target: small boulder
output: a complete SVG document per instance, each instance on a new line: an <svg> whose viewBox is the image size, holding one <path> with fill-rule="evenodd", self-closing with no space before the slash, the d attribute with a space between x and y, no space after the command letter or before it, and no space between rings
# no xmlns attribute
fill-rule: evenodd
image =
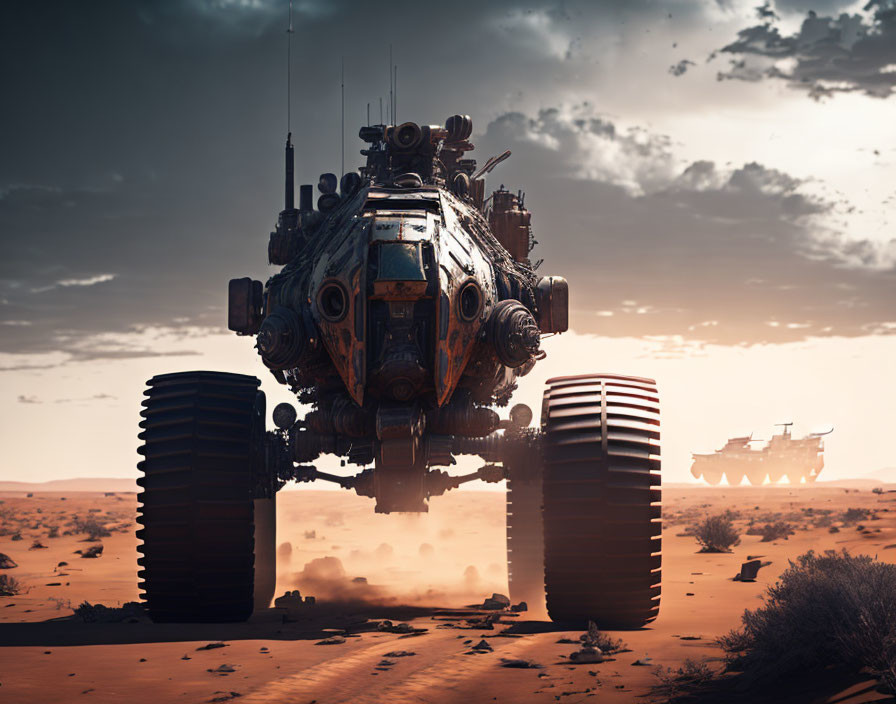
<svg viewBox="0 0 896 704"><path fill-rule="evenodd" d="M579 664L584 663L598 663L602 662L606 659L603 653L599 648L592 646L584 646L581 650L573 652L569 657L570 662Z"/></svg>
<svg viewBox="0 0 896 704"><path fill-rule="evenodd" d="M528 606L526 601L522 601L518 604L510 606L510 610L517 613L524 612L528 611Z"/></svg>
<svg viewBox="0 0 896 704"><path fill-rule="evenodd" d="M473 646L471 649L478 652L493 652L492 646L485 640L481 638L480 642Z"/></svg>
<svg viewBox="0 0 896 704"><path fill-rule="evenodd" d="M10 558L9 556L3 553L0 553L0 569L9 569L17 567L17 563Z"/></svg>

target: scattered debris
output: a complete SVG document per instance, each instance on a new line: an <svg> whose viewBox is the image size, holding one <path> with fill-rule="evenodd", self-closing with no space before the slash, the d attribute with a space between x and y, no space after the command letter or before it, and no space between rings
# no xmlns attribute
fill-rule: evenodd
<svg viewBox="0 0 896 704"><path fill-rule="evenodd" d="M391 651L382 655L385 658L394 658L415 656L417 654L412 651L398 650L400 651Z"/></svg>
<svg viewBox="0 0 896 704"><path fill-rule="evenodd" d="M314 609L316 602L315 597L312 596L302 597L299 590L292 590L284 593L284 595L275 599L274 604L275 608L286 609L285 620L289 621L298 620L304 618L309 618Z"/></svg>
<svg viewBox="0 0 896 704"><path fill-rule="evenodd" d="M28 550L47 549L47 546L42 544L39 540L34 540Z"/></svg>
<svg viewBox="0 0 896 704"><path fill-rule="evenodd" d="M146 619L146 615L143 605L138 602L127 602L120 607L110 607L100 604L94 604L84 601L74 610L74 615L86 623L111 623L134 622Z"/></svg>
<svg viewBox="0 0 896 704"><path fill-rule="evenodd" d="M764 563L757 559L754 559L749 561L742 563L740 573L734 576L733 581L751 582L755 582L760 568L771 563Z"/></svg>
<svg viewBox="0 0 896 704"><path fill-rule="evenodd" d="M377 625L377 630L381 632L385 632L410 635L417 635L425 632L429 629L423 628L414 628L408 623L404 622L395 624L390 620L384 620Z"/></svg>
<svg viewBox="0 0 896 704"><path fill-rule="evenodd" d="M218 696L214 697L208 701L214 703L231 701L233 699L242 696L239 692L231 691ZM218 692L214 693L218 695Z"/></svg>
<svg viewBox="0 0 896 704"><path fill-rule="evenodd" d="M652 658L645 656L636 660L632 664L632 666L648 666L652 664Z"/></svg>
<svg viewBox="0 0 896 704"><path fill-rule="evenodd" d="M486 610L503 610L509 608L511 605L510 599L506 596L498 593L494 593L490 598L486 598L479 608Z"/></svg>

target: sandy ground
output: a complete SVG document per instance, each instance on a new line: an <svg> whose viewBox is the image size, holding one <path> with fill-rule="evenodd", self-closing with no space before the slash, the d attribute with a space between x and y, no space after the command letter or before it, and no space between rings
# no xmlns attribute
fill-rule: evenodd
<svg viewBox="0 0 896 704"><path fill-rule="evenodd" d="M19 565L1 572L20 580L24 593L0 599L0 699L4 702L203 702L220 701L296 703L377 702L620 702L647 701L655 666L676 667L686 658L720 658L713 639L738 625L742 610L759 605L761 595L794 557L808 550L845 549L896 562L896 493L821 486L792 488L666 488L665 499L663 600L659 619L642 631L611 634L624 639L630 649L601 664L572 665L567 658L577 646L557 641L580 637L540 619L537 605L527 614L506 617L492 630L461 627L476 614L445 612L505 590L503 493L461 492L434 499L428 516L376 516L369 500L346 493L311 491L282 492L278 506L278 543L282 543L278 574L278 593L296 588L321 600L313 619L283 624L282 613L272 609L246 624L191 626L139 623L87 624L72 616L72 608L85 600L113 607L136 599L135 494L70 493L0 494L0 549ZM745 535L731 554L702 554L685 529L701 517L727 509L738 512L737 525L743 532L751 521L785 520L797 529L789 539L764 544L759 536ZM75 552L95 545L82 534L64 535L74 518L92 516L111 529L99 559L85 559ZM882 698L861 683L850 689L823 693L816 701L855 704ZM770 561L754 584L730 580L749 555ZM425 632L412 636L375 631L376 620L408 621ZM877 516L844 526L843 514L849 508L867 509ZM524 658L541 666L533 669L502 668L500 658ZM341 628L350 634L343 644L316 645L334 631ZM469 647L485 638L494 651L474 655ZM219 649L196 650L212 641L227 644ZM61 537L47 537L55 524ZM649 657L650 667L632 664ZM35 539L48 547L30 549ZM212 672L225 664L232 672Z"/></svg>

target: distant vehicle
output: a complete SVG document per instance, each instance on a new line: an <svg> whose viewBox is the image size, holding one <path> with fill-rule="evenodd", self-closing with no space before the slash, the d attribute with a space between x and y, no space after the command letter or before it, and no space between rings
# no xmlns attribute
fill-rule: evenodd
<svg viewBox="0 0 896 704"><path fill-rule="evenodd" d="M722 449L710 454L693 454L692 476L702 478L711 485L718 485L724 475L730 485L739 485L745 476L752 485L761 485L768 481L774 485L786 475L791 483L815 482L824 465L822 436L829 434L834 429L821 433L812 433L802 438L794 438L789 430L792 423L776 424L783 427L783 431L771 439L765 447L753 449L749 443L760 441L753 440L752 435L730 438Z"/></svg>
<svg viewBox="0 0 896 704"><path fill-rule="evenodd" d="M521 378L546 354L539 348L542 336L567 331L568 290L565 278L539 275L528 254L535 244L522 194L499 188L486 197L484 176L510 152L494 157L480 168L470 159L472 123L468 116L454 114L444 125L380 124L361 127L366 165L342 175L321 174L315 208L312 185L301 185L298 207L294 203L293 144L287 136L285 204L268 244L269 263L283 267L264 284L246 277L229 281L229 329L254 340L261 364L296 396L297 404L281 403L272 412L276 429L266 430L265 396L254 376L202 371L158 375L149 380L143 404L139 523L141 583L150 616L157 621L237 621L270 604L275 584L274 518L276 492L287 482L329 481L374 500L377 513L426 512L429 499L472 480L507 481L507 552L512 600L545 601L552 619L611 627L640 627L657 617L660 594L660 508L659 399L652 379L610 374L559 377L548 381L538 428L529 428L534 413L519 403L502 419L494 408L506 407ZM333 455L361 470L354 474L327 473L314 466L321 455ZM455 476L435 467L451 466L462 455L479 456L484 464L475 472Z"/></svg>

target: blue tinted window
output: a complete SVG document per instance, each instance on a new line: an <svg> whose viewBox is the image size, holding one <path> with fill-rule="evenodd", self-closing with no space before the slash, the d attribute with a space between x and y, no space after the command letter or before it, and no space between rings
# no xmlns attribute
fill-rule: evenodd
<svg viewBox="0 0 896 704"><path fill-rule="evenodd" d="M413 243L395 242L380 245L379 258L379 264L377 280L412 281L425 281L425 274L423 270L419 245Z"/></svg>

